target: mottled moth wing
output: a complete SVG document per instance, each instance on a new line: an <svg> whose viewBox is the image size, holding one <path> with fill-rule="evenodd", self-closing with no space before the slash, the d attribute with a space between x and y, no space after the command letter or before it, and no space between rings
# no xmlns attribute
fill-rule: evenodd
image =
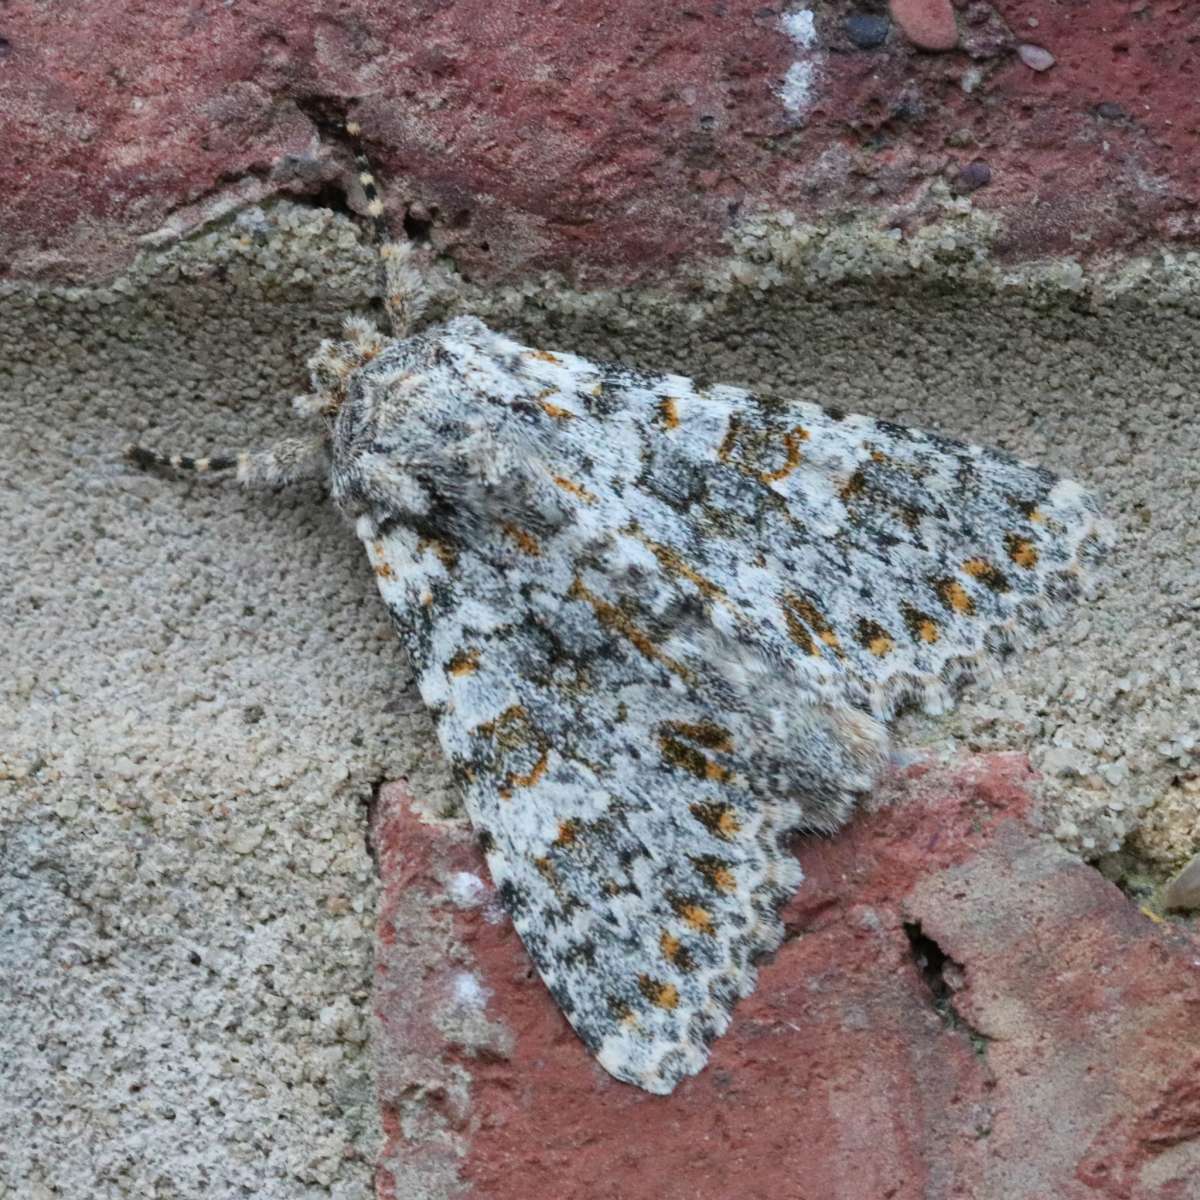
<svg viewBox="0 0 1200 1200"><path fill-rule="evenodd" d="M834 828L877 775L887 750L883 723L906 699L944 708L960 679L1005 651L1079 590L1085 564L1106 544L1093 499L1076 485L990 450L817 406L770 401L727 386L698 391L688 380L527 349L465 317L386 350L355 376L337 431L333 471L361 514L358 527L413 663L502 897L543 979L579 1035L613 1076L660 1093L702 1067L735 999L752 989L757 959L781 940L777 909L801 878L779 838L797 827Z"/></svg>

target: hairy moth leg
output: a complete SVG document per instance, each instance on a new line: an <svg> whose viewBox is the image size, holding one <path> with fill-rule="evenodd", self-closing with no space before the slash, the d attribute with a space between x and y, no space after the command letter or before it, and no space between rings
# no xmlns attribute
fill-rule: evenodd
<svg viewBox="0 0 1200 1200"><path fill-rule="evenodd" d="M428 291L416 262L412 243L392 240L378 181L360 140L363 131L357 121L347 121L345 128L352 141L358 180L367 203L367 214L371 221L372 239L379 255L382 297L390 328L397 340L410 335L423 315L429 299Z"/></svg>
<svg viewBox="0 0 1200 1200"><path fill-rule="evenodd" d="M243 451L235 455L193 456L175 454L169 455L138 445L127 446L126 456L133 464L145 470L168 469L199 474L235 471L238 482L250 487L278 487L307 480L328 479L329 457L327 441L324 435L283 439L259 450Z"/></svg>

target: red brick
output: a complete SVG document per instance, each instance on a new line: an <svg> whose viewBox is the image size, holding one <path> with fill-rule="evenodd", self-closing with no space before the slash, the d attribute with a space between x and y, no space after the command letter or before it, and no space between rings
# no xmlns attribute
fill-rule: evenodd
<svg viewBox="0 0 1200 1200"><path fill-rule="evenodd" d="M932 183L981 158L993 175L972 201L1000 218L1000 252L1011 258L1143 248L1166 241L1193 242L1200 229L1200 156L1195 153L1196 18L1192 4L1106 0L1056 5L1024 0L967 6L964 29L991 33L942 55L923 53L900 35L869 51L854 48L835 9L816 5L816 43L804 50L782 30L778 11L753 0L666 6L658 0L570 0L534 10L487 0L445 0L388 5L348 0L334 11L316 0L183 7L160 0L109 0L80 6L11 0L0 22L0 275L101 275L128 261L142 236L182 209L199 221L229 188L250 197L316 189L345 172L349 159L324 122L346 113L361 117L395 210L415 202L436 213L432 238L476 278L516 277L549 267L595 285L670 273L688 259L726 251L725 235L745 213L781 208L815 220L856 210L917 225L940 211L923 199ZM812 66L810 107L800 115L784 108L779 89L790 65L806 55ZM1040 74L1021 63L1014 46L1027 38L1056 56L1055 69ZM970 94L961 85L969 67L980 73ZM308 162L300 170L278 170L287 156Z"/></svg>

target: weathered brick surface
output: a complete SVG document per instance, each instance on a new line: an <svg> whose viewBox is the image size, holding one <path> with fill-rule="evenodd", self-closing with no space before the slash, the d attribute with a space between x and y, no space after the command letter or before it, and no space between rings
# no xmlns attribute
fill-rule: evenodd
<svg viewBox="0 0 1200 1200"><path fill-rule="evenodd" d="M919 49L895 22L878 42L888 10L881 2L764 5L757 0L704 0L680 6L649 0L567 0L533 8L484 0L348 1L333 8L316 0L188 5L136 0L65 6L12 0L0 19L0 273L103 273L126 261L138 238L175 217L180 227L283 190L324 195L348 163L332 122L349 112L361 117L397 208L408 209L477 277L555 266L595 282L658 272L690 257L719 249L729 225L759 208L783 208L818 218L865 209L909 228L929 217L928 185L942 178L1002 219L1001 250L1017 257L1195 238L1200 190L1193 110L1200 14L1187 0L956 3L957 45L940 53ZM895 10L921 39L935 5L906 3ZM1024 43L1054 56L1050 70L1033 70L1017 53Z"/></svg>

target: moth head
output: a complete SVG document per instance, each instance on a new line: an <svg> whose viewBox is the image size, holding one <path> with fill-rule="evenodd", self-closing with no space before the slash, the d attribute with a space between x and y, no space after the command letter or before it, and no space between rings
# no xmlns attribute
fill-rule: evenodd
<svg viewBox="0 0 1200 1200"><path fill-rule="evenodd" d="M293 407L302 415L321 415L331 420L336 417L346 399L348 383L354 373L375 358L386 345L385 337L372 323L362 318L350 317L343 323L343 336L340 340L324 339L307 362L313 393L296 398Z"/></svg>

